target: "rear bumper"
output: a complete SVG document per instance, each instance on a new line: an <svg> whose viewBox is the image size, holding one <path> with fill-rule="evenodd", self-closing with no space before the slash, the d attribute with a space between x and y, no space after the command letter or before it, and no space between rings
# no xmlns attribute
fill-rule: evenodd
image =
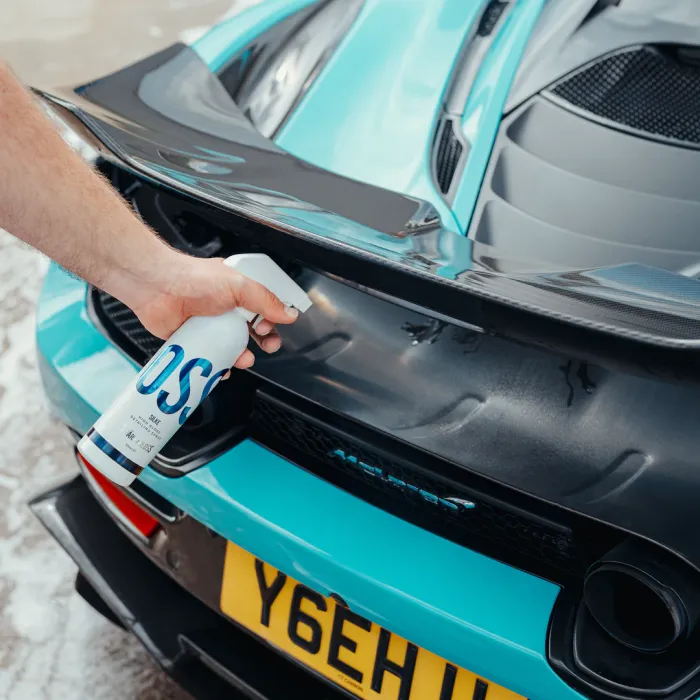
<svg viewBox="0 0 700 700"><path fill-rule="evenodd" d="M329 484L247 439L205 466L177 479L146 469L140 480L196 521L323 594L337 593L363 616L481 676L521 694L541 700L572 700L582 698L552 670L545 657L548 625L559 587L455 544L397 518ZM191 655L218 669L226 655L223 674L237 688L247 684L247 669L261 667L250 647L251 639L195 598L147 559L116 527L80 481L36 500L34 509L75 560L85 576L129 629L133 630L167 670L189 688L182 674L194 663L194 678L204 672ZM85 311L86 286L53 266L48 273L38 315L38 342L43 379L54 410L65 423L82 434L135 374L137 369L96 329ZM334 690L267 650L259 691L274 699L274 690L262 690L270 681L272 662L285 664L319 687L304 697L331 697ZM118 539L119 544L105 550L104 542ZM256 640L252 647L266 649Z"/></svg>
<svg viewBox="0 0 700 700"><path fill-rule="evenodd" d="M186 591L141 553L96 501L82 477L78 477L33 500L30 507L47 529L77 564L83 577L119 622L135 635L168 674L190 693L201 700L230 698L287 699L290 686L299 689L299 697L333 699L346 697L344 693L330 689L326 683L313 677L221 617Z"/></svg>

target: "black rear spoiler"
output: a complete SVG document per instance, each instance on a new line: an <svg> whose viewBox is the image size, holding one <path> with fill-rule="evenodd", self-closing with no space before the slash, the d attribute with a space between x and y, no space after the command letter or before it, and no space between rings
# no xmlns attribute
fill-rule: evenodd
<svg viewBox="0 0 700 700"><path fill-rule="evenodd" d="M293 157L256 132L197 54L184 45L175 45L121 71L61 95L41 94L106 159L151 181L213 205L247 227L254 227L256 240L287 249L305 263L398 302L416 306L446 320L574 354L604 364L611 361L646 372L670 372L677 377L695 376L700 340L700 280L637 264L573 271L507 273L494 271L475 261L470 239L443 228L433 207L424 202L335 175Z"/></svg>

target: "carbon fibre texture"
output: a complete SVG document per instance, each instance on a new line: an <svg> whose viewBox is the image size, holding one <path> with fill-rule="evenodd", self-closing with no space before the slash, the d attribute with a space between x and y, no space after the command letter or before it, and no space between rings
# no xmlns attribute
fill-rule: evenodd
<svg viewBox="0 0 700 700"><path fill-rule="evenodd" d="M606 56L554 86L551 91L557 97L591 115L626 128L658 138L687 144L700 145L700 65L684 64L669 52L647 46L643 46Z"/></svg>

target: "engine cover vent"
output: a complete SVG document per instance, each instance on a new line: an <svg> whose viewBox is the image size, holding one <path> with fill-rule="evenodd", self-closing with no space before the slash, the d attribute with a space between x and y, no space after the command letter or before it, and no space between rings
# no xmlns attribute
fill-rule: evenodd
<svg viewBox="0 0 700 700"><path fill-rule="evenodd" d="M447 194L450 190L453 180L461 159L464 148L457 135L454 127L454 123L452 119L445 119L442 124L442 128L438 136L438 142L435 160L435 176L440 190L443 194Z"/></svg>
<svg viewBox="0 0 700 700"><path fill-rule="evenodd" d="M604 57L554 85L546 95L564 106L573 107L587 116L635 133L646 135L655 139L700 148L700 67L684 59L683 50L640 46Z"/></svg>
<svg viewBox="0 0 700 700"><path fill-rule="evenodd" d="M508 5L508 1L498 0L491 0L483 14L477 30L477 35L483 37L489 36L496 27L501 16Z"/></svg>

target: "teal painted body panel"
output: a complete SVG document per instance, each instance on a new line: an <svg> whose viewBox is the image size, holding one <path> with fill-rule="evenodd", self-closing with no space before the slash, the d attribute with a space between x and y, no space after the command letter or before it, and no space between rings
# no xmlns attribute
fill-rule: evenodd
<svg viewBox="0 0 700 700"><path fill-rule="evenodd" d="M462 129L465 137L471 146L460 184L455 196L452 208L460 229L464 232L468 229L494 144L508 94L528 41L546 0L518 0L495 39L479 70L468 99L462 120Z"/></svg>
<svg viewBox="0 0 700 700"><path fill-rule="evenodd" d="M430 202L437 210L445 228L463 233L468 230L512 82L528 41L546 0L517 0L483 60L467 102L461 127L470 146L466 164L451 207L447 204L434 183L430 162L437 120L446 90L461 52L483 10L487 0L367 0L348 33L275 137L277 145L298 157L333 172ZM310 4L310 0L268 0L212 28L192 46L215 72L258 34L284 18Z"/></svg>
<svg viewBox="0 0 700 700"><path fill-rule="evenodd" d="M42 378L54 411L63 422L82 433L86 431L116 396L137 374L137 367L110 343L98 330L88 316L86 302L87 284L71 275L52 262L45 278L37 310L37 342Z"/></svg>
<svg viewBox="0 0 700 700"><path fill-rule="evenodd" d="M317 0L266 0L258 5L253 6L214 26L190 46L215 73L225 66L228 61L259 35L285 18L315 2Z"/></svg>
<svg viewBox="0 0 700 700"><path fill-rule="evenodd" d="M549 615L558 592L558 587L438 537L366 503L282 459L251 441L245 441L223 456L186 478L165 480L150 470L143 481L205 524L266 561L323 594L337 593L358 613L453 662L525 695L561 700L578 697L550 670L544 653Z"/></svg>
<svg viewBox="0 0 700 700"><path fill-rule="evenodd" d="M546 628L559 587L450 542L384 512L310 474L252 442L245 441L207 465L181 478L167 478L147 468L141 478L152 488L204 524L320 592L341 594L359 613L426 648L518 692L542 700L581 700L581 696L570 688L550 668L545 657ZM86 313L86 285L52 264L44 283L37 319L37 337L42 374L49 398L60 418L82 433L137 374L137 368L103 336Z"/></svg>
<svg viewBox="0 0 700 700"><path fill-rule="evenodd" d="M426 200L436 207L446 228L458 230L456 221L434 184L430 166L430 156L437 119L452 69L486 0L367 0L351 29L279 133L275 142L289 152L318 166L348 177Z"/></svg>

